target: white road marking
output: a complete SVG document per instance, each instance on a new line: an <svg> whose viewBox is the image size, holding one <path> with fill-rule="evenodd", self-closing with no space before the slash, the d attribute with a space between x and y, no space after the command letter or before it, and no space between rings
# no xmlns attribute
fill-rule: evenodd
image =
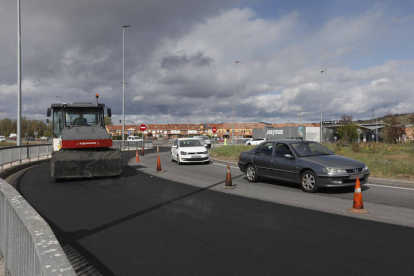
<svg viewBox="0 0 414 276"><path fill-rule="evenodd" d="M223 166L227 167L227 165L215 163L212 164L216 165ZM239 167L234 166L230 166L230 168L240 169L239 168Z"/></svg>
<svg viewBox="0 0 414 276"><path fill-rule="evenodd" d="M369 184L363 184L366 186L373 186L387 188L399 189L406 190L410 190L414 191L414 188L406 188L402 187L388 186L383 185Z"/></svg>

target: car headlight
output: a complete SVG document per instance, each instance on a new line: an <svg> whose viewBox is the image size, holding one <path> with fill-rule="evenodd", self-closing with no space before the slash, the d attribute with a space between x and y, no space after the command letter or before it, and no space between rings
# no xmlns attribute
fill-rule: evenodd
<svg viewBox="0 0 414 276"><path fill-rule="evenodd" d="M323 171L330 174L331 173L346 173L346 170L342 169L334 168L325 167L327 168L323 168Z"/></svg>
<svg viewBox="0 0 414 276"><path fill-rule="evenodd" d="M187 152L181 151L180 154L183 155L187 155Z"/></svg>
<svg viewBox="0 0 414 276"><path fill-rule="evenodd" d="M204 154L208 154L208 153L207 149L204 153Z"/></svg>
<svg viewBox="0 0 414 276"><path fill-rule="evenodd" d="M363 170L366 171L368 170L368 166L366 165Z"/></svg>

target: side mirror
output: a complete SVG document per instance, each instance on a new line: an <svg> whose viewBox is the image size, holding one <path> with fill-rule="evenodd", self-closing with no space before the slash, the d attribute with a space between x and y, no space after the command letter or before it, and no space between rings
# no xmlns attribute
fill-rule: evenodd
<svg viewBox="0 0 414 276"><path fill-rule="evenodd" d="M288 159L294 159L294 157L290 154L285 154L284 157Z"/></svg>
<svg viewBox="0 0 414 276"><path fill-rule="evenodd" d="M109 108L107 108L107 116L110 117L111 117L112 113L111 115L111 109Z"/></svg>
<svg viewBox="0 0 414 276"><path fill-rule="evenodd" d="M178 146L176 145L172 146L175 148L178 148Z"/></svg>
<svg viewBox="0 0 414 276"><path fill-rule="evenodd" d="M51 108L48 108L47 111L47 117L50 117L51 115Z"/></svg>

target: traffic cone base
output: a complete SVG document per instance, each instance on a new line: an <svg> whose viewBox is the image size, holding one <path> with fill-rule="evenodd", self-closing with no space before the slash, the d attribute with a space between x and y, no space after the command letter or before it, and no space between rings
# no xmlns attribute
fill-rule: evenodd
<svg viewBox="0 0 414 276"><path fill-rule="evenodd" d="M367 209L357 209L352 208L348 209L348 212L351 213L368 214L369 213Z"/></svg>

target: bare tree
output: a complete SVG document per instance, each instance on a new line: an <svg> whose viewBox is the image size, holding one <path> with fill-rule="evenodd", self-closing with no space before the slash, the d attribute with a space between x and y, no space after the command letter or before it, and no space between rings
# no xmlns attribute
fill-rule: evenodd
<svg viewBox="0 0 414 276"><path fill-rule="evenodd" d="M352 122L353 120L353 116L351 115L344 114L341 116L341 120L347 123Z"/></svg>
<svg viewBox="0 0 414 276"><path fill-rule="evenodd" d="M386 139L390 142L396 144L400 139L405 132L405 125L401 125L398 121L395 115L393 114L390 111L386 113L385 121L387 124L385 128L386 135Z"/></svg>
<svg viewBox="0 0 414 276"><path fill-rule="evenodd" d="M358 137L357 131L359 127L358 126L354 121L353 123L353 116L345 114L344 113L341 117L342 122L343 120L343 125L339 127L338 126L337 132L340 137L345 140L351 142Z"/></svg>

